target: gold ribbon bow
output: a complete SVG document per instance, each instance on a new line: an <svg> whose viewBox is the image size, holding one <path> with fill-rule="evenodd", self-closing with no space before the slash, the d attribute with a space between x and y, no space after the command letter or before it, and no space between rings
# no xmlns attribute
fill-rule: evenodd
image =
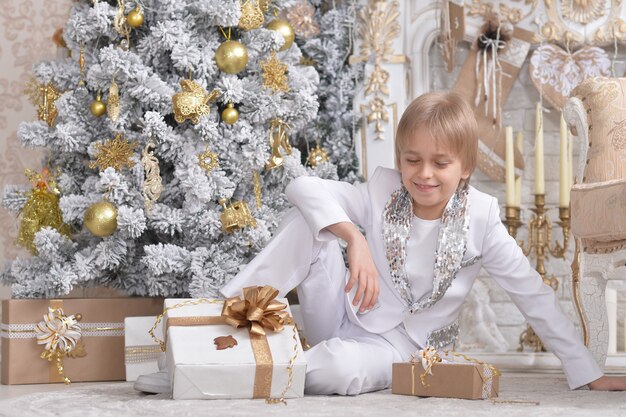
<svg viewBox="0 0 626 417"><path fill-rule="evenodd" d="M275 300L280 291L270 286L264 286L262 287L248 287L243 289L243 299L238 296L229 298L225 300L222 315L225 319L226 323L236 328L241 327L250 326L250 333L261 336L266 334L266 329L276 332L282 331L288 319L288 314L286 310L286 305Z"/></svg>

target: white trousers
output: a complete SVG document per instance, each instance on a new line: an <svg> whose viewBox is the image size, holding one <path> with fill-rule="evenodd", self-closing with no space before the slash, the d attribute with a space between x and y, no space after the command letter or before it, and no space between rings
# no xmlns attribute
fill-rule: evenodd
<svg viewBox="0 0 626 417"><path fill-rule="evenodd" d="M347 272L339 244L336 240L324 242L315 239L300 212L293 208L285 216L274 237L260 253L233 279L220 291L227 297L239 294L244 287L256 285L271 285L278 289L282 297L292 289L297 287L299 301L306 338L313 347L304 353L308 364L304 391L308 394L330 394L353 395L391 387L391 363L402 361L402 355L385 337L366 331L347 319L344 288Z"/></svg>

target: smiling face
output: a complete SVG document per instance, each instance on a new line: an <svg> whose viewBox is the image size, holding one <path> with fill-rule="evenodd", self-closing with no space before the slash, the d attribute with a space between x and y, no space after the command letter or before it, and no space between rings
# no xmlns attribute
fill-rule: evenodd
<svg viewBox="0 0 626 417"><path fill-rule="evenodd" d="M448 201L454 194L461 180L467 180L472 172L465 168L460 158L443 144L435 140L426 129L422 128L415 131L400 152L398 161L403 184L412 197L414 214L421 219L431 220L440 218Z"/></svg>

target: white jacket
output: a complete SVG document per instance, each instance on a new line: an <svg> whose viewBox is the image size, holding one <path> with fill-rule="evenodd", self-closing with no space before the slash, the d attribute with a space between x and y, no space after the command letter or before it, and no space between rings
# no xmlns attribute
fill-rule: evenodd
<svg viewBox="0 0 626 417"><path fill-rule="evenodd" d="M348 183L303 176L292 181L286 189L287 199L300 210L315 237L320 240L336 239L335 235L324 229L330 225L342 222L351 222L364 228L373 259L381 276L379 307L363 315L356 315L350 300L351 294L346 294L346 304L351 320L372 333L383 333L403 322L410 337L421 347L434 341L446 346L446 338L456 336L455 327L463 304L481 267L506 291L544 343L562 362L569 385L574 389L601 377L603 373L582 341L572 324L559 307L555 292L545 284L501 222L497 199L470 187L468 199L470 214L467 247L462 267L443 297L431 307L412 314L406 311L406 305L395 288L391 279L382 235L383 211L392 193L401 187L401 177L398 171L379 167L368 182L354 186Z"/></svg>

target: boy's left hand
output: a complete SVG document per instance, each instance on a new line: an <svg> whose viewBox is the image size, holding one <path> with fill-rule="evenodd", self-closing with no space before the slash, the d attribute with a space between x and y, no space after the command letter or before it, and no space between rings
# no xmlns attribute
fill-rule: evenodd
<svg viewBox="0 0 626 417"><path fill-rule="evenodd" d="M619 377L603 376L598 379L588 384L589 389L593 390L616 391L626 391L626 377Z"/></svg>

